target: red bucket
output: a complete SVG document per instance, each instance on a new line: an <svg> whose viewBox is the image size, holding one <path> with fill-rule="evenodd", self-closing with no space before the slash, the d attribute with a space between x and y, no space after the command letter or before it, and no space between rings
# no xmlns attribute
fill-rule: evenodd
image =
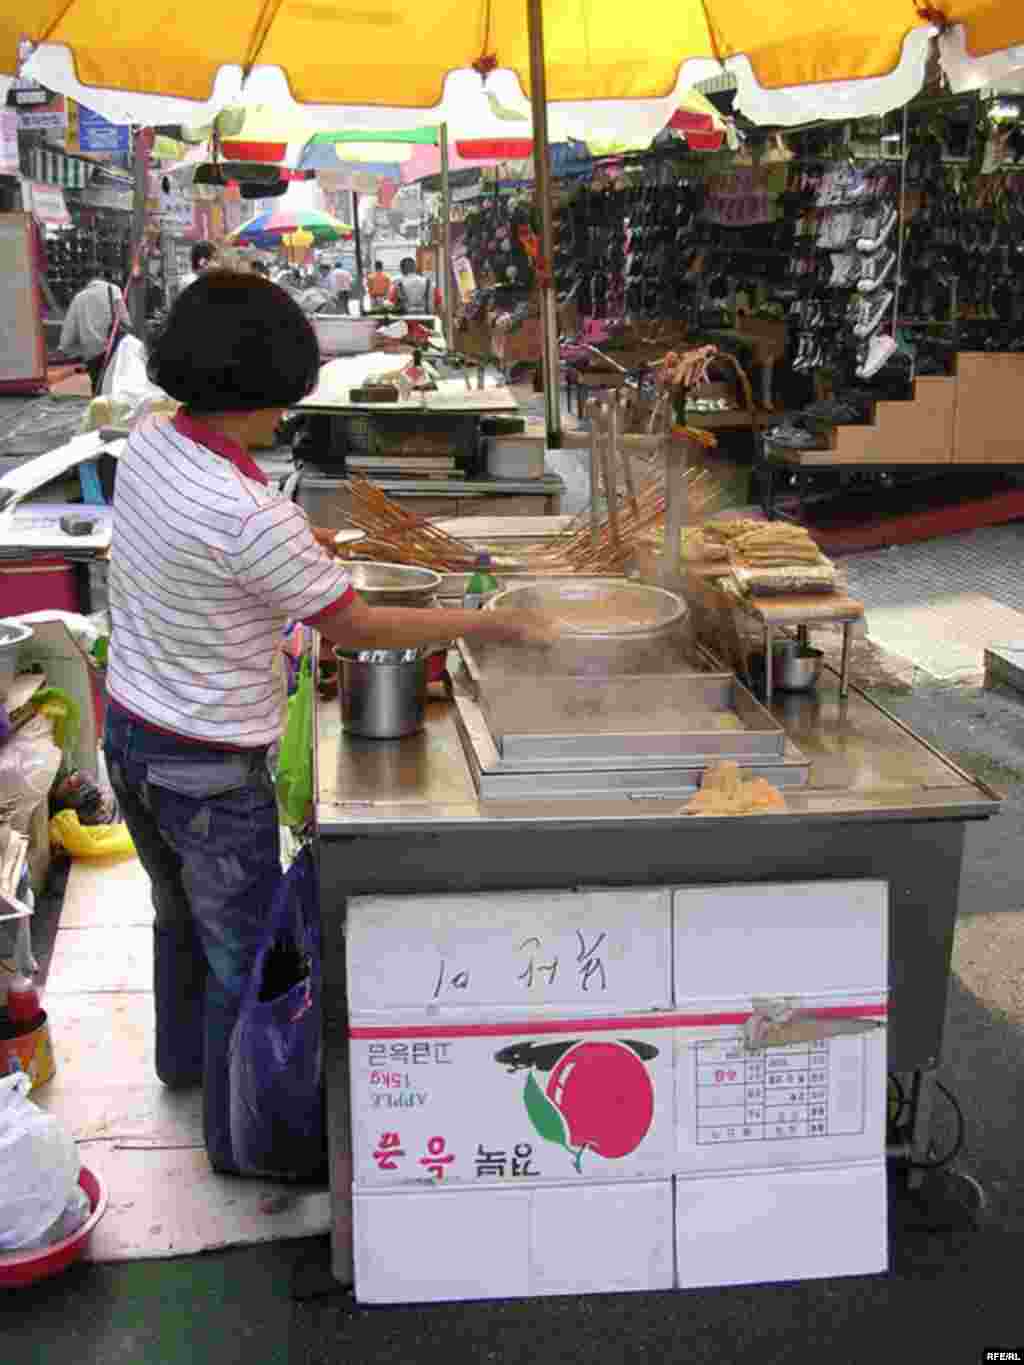
<svg viewBox="0 0 1024 1365"><path fill-rule="evenodd" d="M21 1288L59 1273L81 1258L89 1244L93 1230L106 1210L108 1199L107 1191L99 1177L83 1166L79 1174L78 1183L89 1199L92 1211L85 1223L72 1235L48 1246L24 1251L0 1252L0 1289Z"/></svg>

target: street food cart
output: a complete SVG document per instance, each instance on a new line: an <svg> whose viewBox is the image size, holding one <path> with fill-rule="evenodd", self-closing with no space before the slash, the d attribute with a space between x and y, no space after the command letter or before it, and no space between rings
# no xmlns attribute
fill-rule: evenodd
<svg viewBox="0 0 1024 1365"><path fill-rule="evenodd" d="M304 466L294 495L314 521L333 525L350 507L346 483L346 456L377 459L385 472L364 471L394 502L428 518L476 515L546 516L559 513L563 484L558 476L547 472L533 478L493 478L485 474L481 426L485 419L519 415L517 399L504 385L479 387L468 379L441 379L434 390L391 402L353 400L352 393L370 376L398 363L380 351L362 355L345 357L324 365L317 389L296 409L306 418L306 436L296 454ZM428 464L432 455L451 465L442 477L437 468L417 473L416 466ZM405 465L400 477L386 470L397 461ZM415 448L418 453L410 458L404 451Z"/></svg>
<svg viewBox="0 0 1024 1365"><path fill-rule="evenodd" d="M995 815L999 799L879 706L826 668L815 692L779 696L766 708L676 623L656 641L626 642L615 669L539 664L464 647L450 653L451 695L429 701L423 731L394 743L345 734L337 701L320 702L316 722L317 826L325 958L325 1041L335 1274L369 1302L685 1287L885 1270L887 1077L895 1077L908 1106L906 1143L918 1160L929 1150L933 1074L939 1063L966 825ZM686 810L707 766L728 756L779 788L785 806L737 818Z"/></svg>

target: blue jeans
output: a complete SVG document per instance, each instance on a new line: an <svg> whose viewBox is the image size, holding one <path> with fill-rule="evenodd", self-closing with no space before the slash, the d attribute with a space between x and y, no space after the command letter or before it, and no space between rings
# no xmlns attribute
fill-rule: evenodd
<svg viewBox="0 0 1024 1365"><path fill-rule="evenodd" d="M219 1171L236 1170L230 1135L228 1049L239 1006L264 936L272 898L280 877L278 812L265 749L241 753L195 745L148 729L111 705L107 713L105 751L111 783L142 862L151 880L154 911L154 983L157 1075L167 1086L203 1085L204 1138L211 1163Z"/></svg>

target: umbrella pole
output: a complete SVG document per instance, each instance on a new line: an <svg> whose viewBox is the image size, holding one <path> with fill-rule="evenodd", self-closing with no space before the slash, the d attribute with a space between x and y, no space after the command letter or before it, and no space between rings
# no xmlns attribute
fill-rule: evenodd
<svg viewBox="0 0 1024 1365"><path fill-rule="evenodd" d="M454 346L451 252L451 211L448 132L447 123L443 123L440 128L442 207L442 294L445 346L450 349ZM428 300L428 311L433 311L431 305L432 301Z"/></svg>
<svg viewBox="0 0 1024 1365"><path fill-rule="evenodd" d="M352 195L354 242L356 261L356 269L355 284L360 317L363 312L363 300L364 296L363 281L363 268L361 235L359 221L359 193L353 190Z"/></svg>
<svg viewBox="0 0 1024 1365"><path fill-rule="evenodd" d="M132 272L126 284L125 294L133 329L137 337L145 339L147 281L148 271L145 248L145 221L149 160L149 153L152 143L151 138L143 128L135 128L133 139L133 166L134 176L132 226Z"/></svg>
<svg viewBox="0 0 1024 1365"><path fill-rule="evenodd" d="M540 222L540 256L538 273L542 348L542 370L548 446L561 447L560 370L556 301L553 274L553 230L542 7L542 0L526 0L530 58L530 73L536 196Z"/></svg>

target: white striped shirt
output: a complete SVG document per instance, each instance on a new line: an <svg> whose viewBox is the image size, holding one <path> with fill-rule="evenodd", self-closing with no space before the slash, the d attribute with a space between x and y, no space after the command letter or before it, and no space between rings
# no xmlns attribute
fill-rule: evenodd
<svg viewBox="0 0 1024 1365"><path fill-rule="evenodd" d="M114 702L148 725L203 743L243 748L267 746L279 738L282 710L281 686L275 664L285 625L293 619L314 624L352 602L354 595L347 572L316 543L304 512L288 499L270 490L260 469L238 445L180 412L173 421L159 417L134 430L118 463L109 580L112 631L106 684Z"/></svg>

